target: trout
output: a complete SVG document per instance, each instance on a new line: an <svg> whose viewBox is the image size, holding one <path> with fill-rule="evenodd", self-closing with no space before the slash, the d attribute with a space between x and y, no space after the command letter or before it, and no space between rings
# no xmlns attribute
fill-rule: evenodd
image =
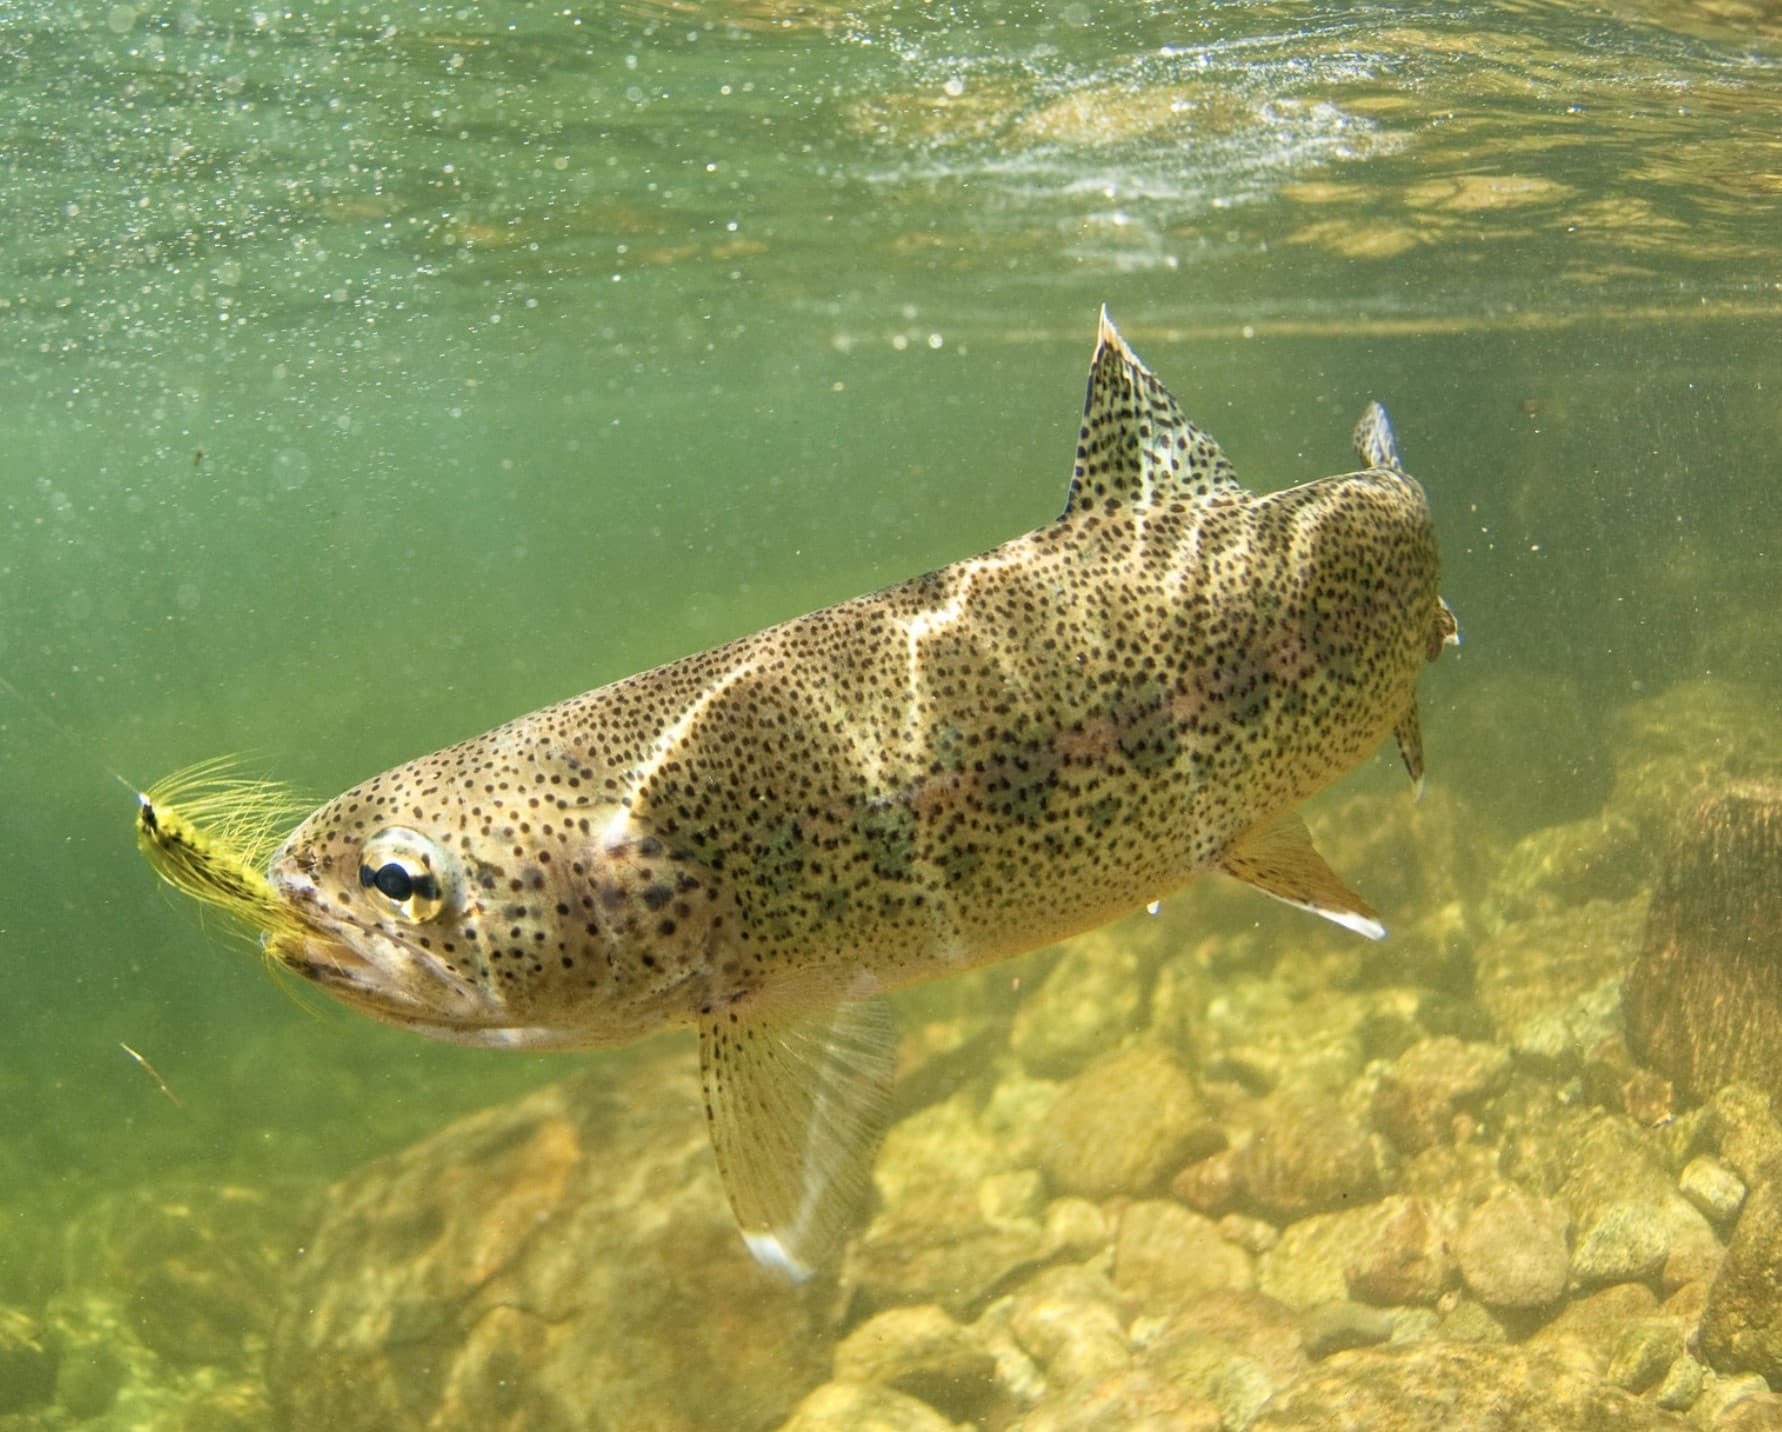
<svg viewBox="0 0 1782 1432"><path fill-rule="evenodd" d="M888 1119L897 1045L885 993L1032 950L1157 901L1201 874L1219 871L1375 939L1384 927L1315 852L1295 808L1394 735L1414 781L1423 778L1415 680L1458 630L1438 590L1437 546L1424 491L1403 469L1385 409L1370 402L1353 436L1365 469L1258 496L1241 487L1227 458L1121 339L1104 311L1065 509L1053 522L985 553L588 692L378 775L315 810L257 868L144 795L138 836L187 889L257 924L267 956L363 1013L444 1041L525 1049L615 1046L668 1027L696 1029L707 1119L723 1183L749 1249L766 1265L797 1278L823 1263L849 1231Z"/></svg>

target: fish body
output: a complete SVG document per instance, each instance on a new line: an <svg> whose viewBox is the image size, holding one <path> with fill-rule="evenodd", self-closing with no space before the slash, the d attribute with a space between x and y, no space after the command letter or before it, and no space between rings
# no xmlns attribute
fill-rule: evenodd
<svg viewBox="0 0 1782 1432"><path fill-rule="evenodd" d="M1314 853L1294 808L1396 733L1413 777L1421 777L1415 679L1455 627L1437 592L1437 546L1423 490L1402 469L1384 410L1371 404L1354 436L1365 468L1259 497L1241 488L1222 452L1128 348L1104 314L1066 508L1055 521L991 551L580 695L374 777L323 806L291 833L267 866L283 914L263 937L270 956L366 1013L435 1037L476 1045L567 1048L621 1044L664 1027L697 1027L714 1143L733 1207L757 1257L797 1276L821 1261L844 1232L886 1121L896 1040L879 994L1030 950L1148 904L1203 873L1220 870L1377 938L1379 920Z"/></svg>

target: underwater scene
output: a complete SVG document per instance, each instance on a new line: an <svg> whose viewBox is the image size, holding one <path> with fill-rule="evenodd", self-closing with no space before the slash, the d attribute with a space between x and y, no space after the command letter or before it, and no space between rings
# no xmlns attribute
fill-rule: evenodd
<svg viewBox="0 0 1782 1432"><path fill-rule="evenodd" d="M28 0L0 8L0 961L0 1429L1151 1429L1758 1428L1782 1426L1782 244L1782 10L1768 0L1340 4L634 0L594 5ZM502 723L683 657L691 660L529 723ZM736 647L748 634L874 591L883 595ZM536 782L563 828L515 811Z"/></svg>

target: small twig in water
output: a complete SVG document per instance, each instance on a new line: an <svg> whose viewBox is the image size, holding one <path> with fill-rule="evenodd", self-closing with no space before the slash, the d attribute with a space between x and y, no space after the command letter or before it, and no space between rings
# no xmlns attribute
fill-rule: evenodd
<svg viewBox="0 0 1782 1432"><path fill-rule="evenodd" d="M128 1044L120 1041L120 1048L149 1076L164 1095L177 1107L183 1107L183 1105L154 1067L145 1057Z"/></svg>

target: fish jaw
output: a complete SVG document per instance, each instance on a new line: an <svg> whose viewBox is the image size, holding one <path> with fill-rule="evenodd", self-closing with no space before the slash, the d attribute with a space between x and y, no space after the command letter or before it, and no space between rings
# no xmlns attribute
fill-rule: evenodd
<svg viewBox="0 0 1782 1432"><path fill-rule="evenodd" d="M442 958L414 942L346 916L329 913L302 853L287 846L272 858L267 878L294 922L262 937L266 955L346 1004L376 1019L439 1039L462 1044L510 1046L530 1042L520 1036L502 1000L492 990L450 968Z"/></svg>

